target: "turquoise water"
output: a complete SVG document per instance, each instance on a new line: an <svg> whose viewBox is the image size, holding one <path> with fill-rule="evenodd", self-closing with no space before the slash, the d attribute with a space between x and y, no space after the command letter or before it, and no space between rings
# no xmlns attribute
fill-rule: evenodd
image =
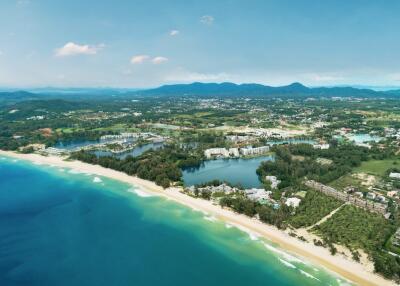
<svg viewBox="0 0 400 286"><path fill-rule="evenodd" d="M0 158L0 285L39 285L43 286L66 285L108 285L255 285L341 285L343 281L316 267L283 252L268 243L204 214L158 197L150 197L124 184L104 178L49 166L40 166L7 158Z"/></svg>
<svg viewBox="0 0 400 286"><path fill-rule="evenodd" d="M205 161L200 168L192 168L183 170L183 177L184 183L188 186L208 182L217 179L224 181L227 181L233 184L240 184L247 188L258 187L261 185L256 171L262 161L273 160L273 156L264 156L248 159L220 159Z"/></svg>

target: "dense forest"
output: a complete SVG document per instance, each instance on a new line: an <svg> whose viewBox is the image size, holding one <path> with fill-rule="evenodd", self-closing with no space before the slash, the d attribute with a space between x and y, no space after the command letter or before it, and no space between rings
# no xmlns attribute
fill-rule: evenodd
<svg viewBox="0 0 400 286"><path fill-rule="evenodd" d="M376 148L369 149L364 147L360 147L348 144L334 145L330 148L326 150L314 149L312 145L308 144L291 144L286 146L275 146L272 150L276 153L275 161L269 161L263 162L257 170L257 173L262 180L267 175L273 175L278 177L281 182L278 187L281 189L291 186L296 186L306 177L326 184L350 172L352 168L359 166L362 161L366 161L370 159L383 159L391 156L395 153L390 150L386 151L382 151ZM322 164L317 161L317 158L324 158L332 161L328 164Z"/></svg>

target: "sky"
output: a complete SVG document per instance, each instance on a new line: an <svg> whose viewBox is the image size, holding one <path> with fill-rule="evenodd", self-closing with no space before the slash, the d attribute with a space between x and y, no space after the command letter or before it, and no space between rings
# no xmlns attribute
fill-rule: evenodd
<svg viewBox="0 0 400 286"><path fill-rule="evenodd" d="M175 83L232 81L237 83L252 82L276 86L299 82L311 86L354 85L400 86L400 0L373 1L339 0L334 1L280 0L180 0L125 0L86 0L0 0L0 87L118 87L143 88Z"/></svg>

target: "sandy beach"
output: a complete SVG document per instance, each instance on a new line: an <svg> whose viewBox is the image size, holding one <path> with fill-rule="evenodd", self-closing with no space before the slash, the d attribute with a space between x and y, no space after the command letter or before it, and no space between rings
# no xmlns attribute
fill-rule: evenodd
<svg viewBox="0 0 400 286"><path fill-rule="evenodd" d="M180 188L170 188L165 190L161 187L152 182L128 175L124 173L102 167L97 165L93 165L77 161L66 161L59 157L47 157L35 154L20 154L12 152L0 151L0 156L12 157L17 159L28 160L37 164L42 164L73 169L78 171L106 177L124 182L132 185L141 189L142 191L161 196L200 211L206 212L210 215L240 228L254 233L276 243L287 252L292 253L312 263L323 267L332 272L336 273L354 283L360 285L397 285L393 282L389 281L378 275L373 273L371 269L371 265L363 265L355 262L339 254L332 256L327 249L321 247L317 247L310 243L303 242L274 227L243 215L238 214L214 204L209 201L194 198L182 193Z"/></svg>

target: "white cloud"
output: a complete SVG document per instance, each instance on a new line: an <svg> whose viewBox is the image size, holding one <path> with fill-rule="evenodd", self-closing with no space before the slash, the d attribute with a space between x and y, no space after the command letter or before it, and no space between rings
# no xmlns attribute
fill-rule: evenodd
<svg viewBox="0 0 400 286"><path fill-rule="evenodd" d="M150 58L148 55L135 55L137 56L133 56L130 61L133 64L140 64L146 61Z"/></svg>
<svg viewBox="0 0 400 286"><path fill-rule="evenodd" d="M169 33L170 36L177 36L180 32L177 30L171 30Z"/></svg>
<svg viewBox="0 0 400 286"><path fill-rule="evenodd" d="M152 63L155 64L160 64L164 63L168 61L168 58L160 56L156 56L158 57L154 57L152 60Z"/></svg>
<svg viewBox="0 0 400 286"><path fill-rule="evenodd" d="M330 74L308 74L310 75L306 75L306 79L307 78L313 81L318 82L335 82L345 79L341 76Z"/></svg>
<svg viewBox="0 0 400 286"><path fill-rule="evenodd" d="M203 73L188 71L182 68L179 68L174 71L170 71L168 74L164 79L164 81L169 82L194 82L198 81L203 82L211 82L209 81L217 82L232 81L234 77L234 76L231 75L224 72L218 73Z"/></svg>
<svg viewBox="0 0 400 286"><path fill-rule="evenodd" d="M55 50L55 55L59 57L69 56L80 55L92 55L97 54L97 52L104 48L105 45L103 44L93 46L91 45L82 45L76 44L72 42L69 42L62 47Z"/></svg>
<svg viewBox="0 0 400 286"><path fill-rule="evenodd" d="M214 21L214 17L210 15L204 15L200 18L200 22L207 25L212 25Z"/></svg>

